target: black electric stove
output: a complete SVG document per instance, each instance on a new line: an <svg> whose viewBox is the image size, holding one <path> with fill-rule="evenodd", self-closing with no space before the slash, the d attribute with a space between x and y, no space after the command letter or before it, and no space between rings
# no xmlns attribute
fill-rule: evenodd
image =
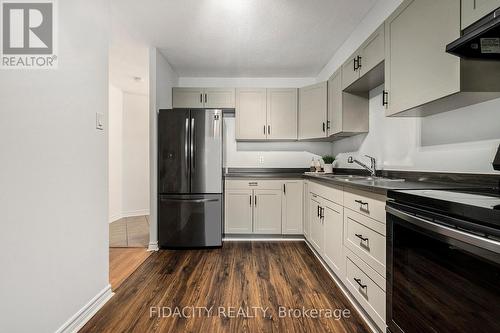
<svg viewBox="0 0 500 333"><path fill-rule="evenodd" d="M387 213L387 316L388 333L450 332L476 332L479 326L482 332L500 332L500 289L497 284L500 279L500 194L497 189L482 190L402 190L388 192Z"/></svg>

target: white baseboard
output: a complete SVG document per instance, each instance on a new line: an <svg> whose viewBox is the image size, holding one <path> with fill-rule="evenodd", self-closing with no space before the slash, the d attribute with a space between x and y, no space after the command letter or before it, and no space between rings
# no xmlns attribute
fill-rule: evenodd
<svg viewBox="0 0 500 333"><path fill-rule="evenodd" d="M112 291L110 283L92 299L74 315L57 330L56 333L75 333L79 331L102 307L114 294Z"/></svg>
<svg viewBox="0 0 500 333"><path fill-rule="evenodd" d="M297 238L271 238L273 237L255 238L235 237L225 237L224 236L223 241L228 242L249 242L256 241L263 242L261 241L272 242L291 242L289 241L295 242L300 241L304 241L304 239L299 237Z"/></svg>
<svg viewBox="0 0 500 333"><path fill-rule="evenodd" d="M340 280L331 270L309 242L305 238L304 241L328 273L333 280L334 280L336 284L352 305L368 326L372 331L374 333L380 333L380 331L376 325L366 313L359 304L350 293L348 290Z"/></svg>
<svg viewBox="0 0 500 333"><path fill-rule="evenodd" d="M158 251L159 249L158 242L150 242L148 248L147 252L148 251L152 252L153 251Z"/></svg>
<svg viewBox="0 0 500 333"><path fill-rule="evenodd" d="M122 217L130 217L141 216L150 215L150 210L148 209L144 209L142 210L138 210L122 212Z"/></svg>

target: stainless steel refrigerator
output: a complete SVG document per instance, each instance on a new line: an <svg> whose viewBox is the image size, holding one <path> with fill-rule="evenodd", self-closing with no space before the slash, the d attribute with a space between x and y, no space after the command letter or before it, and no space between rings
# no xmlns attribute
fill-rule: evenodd
<svg viewBox="0 0 500 333"><path fill-rule="evenodd" d="M158 229L159 247L164 248L182 248L213 247L222 246L222 172L222 110L208 109L175 109L171 110L160 110L158 125Z"/></svg>

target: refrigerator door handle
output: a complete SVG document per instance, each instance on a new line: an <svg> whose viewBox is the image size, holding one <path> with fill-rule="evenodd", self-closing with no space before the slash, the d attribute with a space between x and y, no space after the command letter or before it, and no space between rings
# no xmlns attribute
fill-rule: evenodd
<svg viewBox="0 0 500 333"><path fill-rule="evenodd" d="M189 117L186 117L185 122L185 146L184 144L185 152L185 160L188 161L189 157L189 151L188 153L189 147ZM186 163L185 172L186 170L186 175L189 176L189 163Z"/></svg>
<svg viewBox="0 0 500 333"><path fill-rule="evenodd" d="M193 116L191 119L191 146L190 144L191 152L191 171L194 171L195 167L195 120Z"/></svg>

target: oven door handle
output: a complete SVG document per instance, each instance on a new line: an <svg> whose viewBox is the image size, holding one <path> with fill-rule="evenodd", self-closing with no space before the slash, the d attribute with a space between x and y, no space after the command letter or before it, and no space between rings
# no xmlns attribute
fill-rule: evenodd
<svg viewBox="0 0 500 333"><path fill-rule="evenodd" d="M500 243L494 240L468 233L452 228L441 225L415 216L389 206L386 206L386 212L414 225L432 232L449 237L462 242L499 254L500 252Z"/></svg>

